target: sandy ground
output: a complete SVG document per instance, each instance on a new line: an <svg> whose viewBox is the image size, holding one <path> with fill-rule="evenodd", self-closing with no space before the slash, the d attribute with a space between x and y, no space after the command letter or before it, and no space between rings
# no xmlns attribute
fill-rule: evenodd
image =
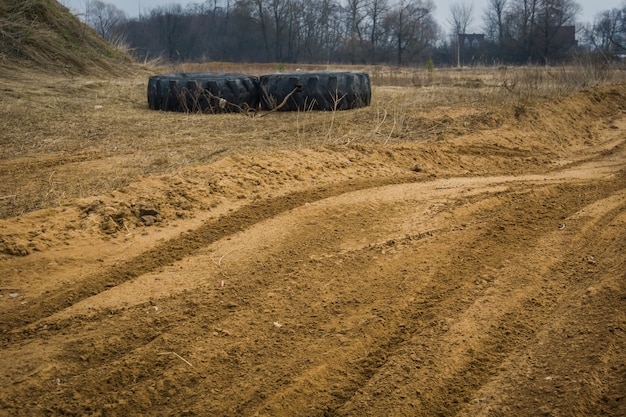
<svg viewBox="0 0 626 417"><path fill-rule="evenodd" d="M0 416L72 415L89 416L626 416L626 118L623 107L578 121L571 129L557 128L549 140L544 132L501 126L447 140L403 144L325 147L252 156L229 156L214 163L147 177L106 195L67 202L62 206L0 220ZM600 93L589 93L583 98L594 103L603 101ZM589 134L576 135L586 125Z"/></svg>

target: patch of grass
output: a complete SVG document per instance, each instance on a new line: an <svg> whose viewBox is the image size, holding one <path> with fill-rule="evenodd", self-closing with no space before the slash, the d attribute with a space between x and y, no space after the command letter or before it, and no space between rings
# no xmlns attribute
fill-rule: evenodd
<svg viewBox="0 0 626 417"><path fill-rule="evenodd" d="M118 71L121 63L131 63L130 57L123 51L114 50L89 27L80 21L63 6L52 0L6 0L0 3L0 66L11 67L16 65L27 66L53 72L69 73L71 74Z"/></svg>

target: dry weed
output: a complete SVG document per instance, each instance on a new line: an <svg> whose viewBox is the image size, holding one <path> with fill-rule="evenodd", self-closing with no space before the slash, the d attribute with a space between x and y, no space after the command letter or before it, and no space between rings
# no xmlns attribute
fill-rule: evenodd
<svg viewBox="0 0 626 417"><path fill-rule="evenodd" d="M456 137L476 130L494 128L513 114L519 115L535 101L564 94L582 86L578 81L572 81L577 69L510 68L438 69L426 76L424 70L341 67L350 70L366 71L372 75L373 97L371 106L350 111L273 113L263 117L248 117L238 114L205 115L149 111L146 101L147 76L157 73L183 71L269 73L273 65L241 65L222 63L210 64L152 68L149 72L135 66L134 73L122 77L64 76L24 70L10 78L0 78L0 118L5 121L0 139L0 217L14 216L26 211L60 205L74 198L108 193L143 176L172 172L191 166L210 163L229 155L265 153L324 146L344 146L357 143L389 144L405 141L437 140ZM321 65L302 69L328 69Z"/></svg>

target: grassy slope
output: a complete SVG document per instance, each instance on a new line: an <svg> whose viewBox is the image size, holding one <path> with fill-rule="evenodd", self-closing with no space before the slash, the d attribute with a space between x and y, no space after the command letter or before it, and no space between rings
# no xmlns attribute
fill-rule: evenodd
<svg viewBox="0 0 626 417"><path fill-rule="evenodd" d="M97 73L103 71L116 72L120 70L119 64L130 63L130 57L104 41L89 27L81 22L63 6L54 0L5 0L0 3L0 66L6 69L35 68L45 71L72 74Z"/></svg>

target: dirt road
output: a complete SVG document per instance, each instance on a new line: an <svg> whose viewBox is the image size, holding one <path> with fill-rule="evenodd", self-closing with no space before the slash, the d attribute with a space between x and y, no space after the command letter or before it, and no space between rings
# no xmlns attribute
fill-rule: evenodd
<svg viewBox="0 0 626 417"><path fill-rule="evenodd" d="M526 140L524 149L499 144L503 131L496 129L446 143L293 151L255 157L228 157L214 164L146 178L111 194L1 221L0 264L0 416L69 415L118 416L529 416L626 415L626 120L621 116L602 124L587 142L575 140L552 153L538 152L542 144ZM463 166L446 166L450 152L460 150L463 142Z"/></svg>

